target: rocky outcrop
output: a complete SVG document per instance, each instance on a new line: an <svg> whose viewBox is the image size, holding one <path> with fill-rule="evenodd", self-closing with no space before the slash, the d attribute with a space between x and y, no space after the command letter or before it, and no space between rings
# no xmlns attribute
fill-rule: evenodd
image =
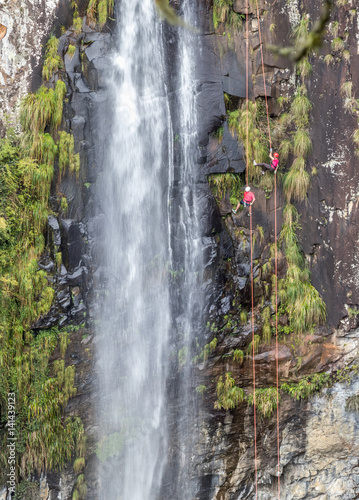
<svg viewBox="0 0 359 500"><path fill-rule="evenodd" d="M53 25L55 13L58 6L59 0L42 1L34 3L29 0L23 0L15 2L9 2L4 5L0 6L0 22L7 27L7 34L0 42L0 99L2 103L0 114L0 133L4 130L4 126L7 120L14 120L14 112L20 98L34 86L35 88L41 83L41 58L43 51L43 45L46 41L49 32Z"/></svg>

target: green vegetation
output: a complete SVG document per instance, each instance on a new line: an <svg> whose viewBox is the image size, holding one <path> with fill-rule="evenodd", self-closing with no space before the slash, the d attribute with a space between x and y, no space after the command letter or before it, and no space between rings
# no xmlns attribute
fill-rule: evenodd
<svg viewBox="0 0 359 500"><path fill-rule="evenodd" d="M101 28L106 24L108 17L113 15L114 4L114 0L89 0L87 11L87 20L90 26L94 26L98 23Z"/></svg>
<svg viewBox="0 0 359 500"><path fill-rule="evenodd" d="M211 353L213 353L217 346L217 338L215 337L210 343L206 344L200 354L196 356L193 360L194 363L203 362L205 363L208 359Z"/></svg>
<svg viewBox="0 0 359 500"><path fill-rule="evenodd" d="M242 27L243 16L233 11L233 6L234 0L213 0L213 21L214 29L216 30L220 27L227 29L233 29L239 31Z"/></svg>
<svg viewBox="0 0 359 500"><path fill-rule="evenodd" d="M40 488L40 484L37 482L25 480L16 486L16 492L14 498L14 500L38 500L39 496Z"/></svg>
<svg viewBox="0 0 359 500"><path fill-rule="evenodd" d="M238 174L230 173L225 174L213 174L208 177L208 181L214 195L218 202L225 197L226 193L231 192L231 203L236 206L238 202L242 195L242 185L240 177Z"/></svg>
<svg viewBox="0 0 359 500"><path fill-rule="evenodd" d="M285 383L281 385L281 390L289 394L293 398L297 400L301 399L305 399L326 387L330 387L332 384L332 378L331 374L327 373L315 373L315 374L306 376L301 379L298 383Z"/></svg>
<svg viewBox="0 0 359 500"><path fill-rule="evenodd" d="M260 415L268 419L277 408L277 391L275 387L268 387L270 388L256 389L255 392L256 408ZM254 405L254 395L250 394L248 397L248 404ZM279 403L280 401L280 395L279 397Z"/></svg>
<svg viewBox="0 0 359 500"><path fill-rule="evenodd" d="M347 62L349 62L351 57L350 52L348 49L345 49L342 54L343 59Z"/></svg>
<svg viewBox="0 0 359 500"><path fill-rule="evenodd" d="M305 158L311 151L312 145L308 130L299 128L295 133L293 139L293 151L295 156Z"/></svg>
<svg viewBox="0 0 359 500"><path fill-rule="evenodd" d="M244 391L236 385L231 373L227 372L224 376L224 381L222 375L218 379L216 388L217 400L214 406L215 408L220 410L222 408L226 410L235 408L239 403L243 401L244 397Z"/></svg>
<svg viewBox="0 0 359 500"><path fill-rule="evenodd" d="M293 100L291 105L290 112L292 118L297 128L303 128L307 126L309 122L309 114L312 106L307 96L307 91L304 84L297 89L297 92Z"/></svg>
<svg viewBox="0 0 359 500"><path fill-rule="evenodd" d="M310 177L309 173L305 169L305 159L301 157L295 159L290 170L286 174L284 178L283 186L288 203L292 198L296 200L301 201L305 199L310 183Z"/></svg>
<svg viewBox="0 0 359 500"><path fill-rule="evenodd" d="M58 144L59 152L59 160L60 178L67 167L71 174L75 173L78 178L80 167L80 157L79 153L74 154L74 138L72 134L69 134L64 131L63 130L60 134L59 145Z"/></svg>
<svg viewBox="0 0 359 500"><path fill-rule="evenodd" d="M280 295L282 302L289 319L291 326L296 333L299 333L307 330L314 324L318 324L324 322L326 317L326 309L325 305L317 290L310 284L310 275L305 258L300 248L296 232L299 227L299 216L297 211L293 205L287 204L284 210L284 221L280 236L280 241L284 248L288 266L287 273L283 283L283 289Z"/></svg>
<svg viewBox="0 0 359 500"><path fill-rule="evenodd" d="M232 356L234 361L236 361L240 364L242 364L244 359L244 354L242 350L238 349L236 349L235 351L234 349Z"/></svg>
<svg viewBox="0 0 359 500"><path fill-rule="evenodd" d="M69 57L71 59L73 58L76 51L76 46L71 44L69 44L68 48L66 53Z"/></svg>
<svg viewBox="0 0 359 500"><path fill-rule="evenodd" d="M51 36L49 40L46 45L46 50L44 63L42 73L42 78L46 81L50 80L53 74L62 68L62 60L58 52L58 48L59 40L55 36Z"/></svg>
<svg viewBox="0 0 359 500"><path fill-rule="evenodd" d="M334 58L332 54L328 54L324 57L324 61L327 66L328 66L334 63Z"/></svg>
<svg viewBox="0 0 359 500"><path fill-rule="evenodd" d="M252 356L254 350L254 354L257 354L258 352L261 340L261 339L259 335L254 335L254 337L252 341L250 343L247 348L247 354L250 356Z"/></svg>
<svg viewBox="0 0 359 500"><path fill-rule="evenodd" d="M200 394L205 394L203 393L207 391L207 387L204 385L200 385L196 387L196 392Z"/></svg>
<svg viewBox="0 0 359 500"><path fill-rule="evenodd" d="M0 406L6 408L7 392L14 392L16 400L16 463L18 480L26 478L35 471L39 473L60 468L77 456L76 472L84 467L86 441L81 420L73 416L64 417L64 410L69 400L76 392L74 386L75 366L66 366L64 358L68 342L68 333L54 329L37 332L31 329L34 323L49 312L55 293L45 271L38 269L38 261L45 248L44 231L49 213L49 198L55 159L58 153L57 132L62 122L63 102L66 92L66 84L58 79L54 88L40 87L37 92L26 95L20 106L20 120L23 131L21 137L8 130L8 136L0 141L0 194L1 206L0 229L0 293L2 306L0 312ZM44 80L49 80L62 66L61 57L57 54L58 40L52 36L47 44L43 74ZM35 488L23 480L17 489L22 498L33 498ZM5 412L2 412L0 430L0 440L5 445L7 436L4 426ZM1 446L0 455L1 470L6 471L6 446ZM61 352L61 358L51 364L56 348ZM77 494L83 497L84 487L80 480ZM56 255L56 265L61 266L61 252Z"/></svg>
<svg viewBox="0 0 359 500"><path fill-rule="evenodd" d="M83 474L80 474L77 479L75 486L74 492L73 493L72 500L84 500L86 499L87 491L87 487L84 476Z"/></svg>
<svg viewBox="0 0 359 500"><path fill-rule="evenodd" d="M338 52L344 50L345 45L343 39L339 37L338 37L333 40L331 45L333 51Z"/></svg>
<svg viewBox="0 0 359 500"><path fill-rule="evenodd" d="M269 160L268 154L269 148L269 143L267 125L265 115L265 110L261 101L252 102L248 100L248 103L244 102L240 108L234 111L228 112L228 125L232 134L237 134L239 141L244 145L246 156L249 182L259 183L261 180L261 170L252 164L255 159L257 163L268 162ZM270 179L273 183L273 175Z"/></svg>

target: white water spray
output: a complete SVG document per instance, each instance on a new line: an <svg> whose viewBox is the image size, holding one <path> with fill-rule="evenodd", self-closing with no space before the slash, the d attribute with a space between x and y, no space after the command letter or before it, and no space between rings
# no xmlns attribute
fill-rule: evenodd
<svg viewBox="0 0 359 500"><path fill-rule="evenodd" d="M163 41L161 23L156 14L153 0L122 0L118 10L119 25L116 50L113 60L113 76L111 85L113 94L113 132L108 164L104 172L102 203L105 216L105 249L99 319L97 329L99 387L101 396L99 413L100 439L98 454L102 464L100 468L100 498L108 500L156 500L160 498L161 485L168 455L168 414L166 406L166 383L171 347L169 343L171 316L169 268L171 271L176 251L172 248L173 232L182 240L184 252L181 256L184 277L180 294L186 306L182 308L182 322L184 329L184 344L190 345L193 309L198 279L198 228L193 190L194 184L193 172L196 123L194 109L190 54L186 51L187 35L180 36L179 58L181 62L180 107L177 118L182 154L180 181L183 190L178 208L169 207L177 201L171 197L171 186L174 176L172 148L172 121L166 89ZM176 230L172 226L173 212L178 210Z"/></svg>

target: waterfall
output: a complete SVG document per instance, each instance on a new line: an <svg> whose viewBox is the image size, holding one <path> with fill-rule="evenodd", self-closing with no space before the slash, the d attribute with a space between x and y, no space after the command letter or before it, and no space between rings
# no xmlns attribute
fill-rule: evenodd
<svg viewBox="0 0 359 500"><path fill-rule="evenodd" d="M156 14L153 0L122 0L117 7L118 26L111 84L113 104L112 129L107 164L103 174L101 199L104 213L104 251L98 295L97 342L97 363L100 395L98 416L100 440L97 451L100 462L100 498L106 500L156 500L160 498L162 481L167 462L170 418L167 398L169 363L179 329L173 330L173 324L180 324L182 348L189 352L193 325L194 304L198 304L197 282L199 273L197 256L199 243L197 218L194 200L195 120L190 55L187 49L189 33L180 34L178 46L179 74L179 108L174 112L167 89L163 25ZM181 397L186 397L186 378L189 369L187 363L181 378ZM180 165L174 161L174 134L178 136ZM174 295L178 298L178 305L173 305ZM179 275L178 281L170 278Z"/></svg>

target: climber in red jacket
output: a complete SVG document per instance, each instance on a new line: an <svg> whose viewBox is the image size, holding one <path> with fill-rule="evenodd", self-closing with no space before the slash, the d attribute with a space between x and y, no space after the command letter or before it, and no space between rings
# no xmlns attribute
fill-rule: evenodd
<svg viewBox="0 0 359 500"><path fill-rule="evenodd" d="M272 149L270 149L270 151L269 155L271 160L272 160L271 165L270 165L266 163L261 163L259 164L254 161L254 165L264 167L273 172L276 174L278 167L279 159L279 155L278 153L274 153L272 157ZM263 174L264 174L263 170L262 173Z"/></svg>
<svg viewBox="0 0 359 500"><path fill-rule="evenodd" d="M254 200L255 202L255 197L254 193L250 191L250 187L248 186L247 186L244 193L243 198L238 204L235 210L233 208L232 211L235 215L236 214L240 207L240 205L243 205L244 207L248 207L253 204Z"/></svg>

